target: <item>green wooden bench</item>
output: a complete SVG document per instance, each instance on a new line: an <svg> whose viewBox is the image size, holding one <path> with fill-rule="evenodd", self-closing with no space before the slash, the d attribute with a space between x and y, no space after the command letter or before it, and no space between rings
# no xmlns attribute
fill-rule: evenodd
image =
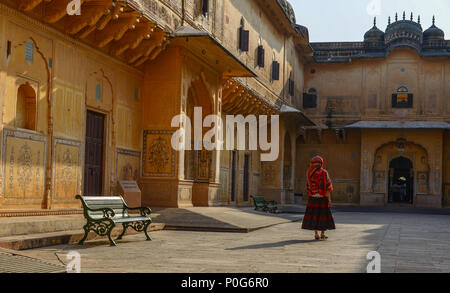
<svg viewBox="0 0 450 293"><path fill-rule="evenodd" d="M260 210L265 212L276 213L278 208L277 207L277 203L274 201L266 201L263 196L251 196L251 199L252 197L255 208L255 210Z"/></svg>
<svg viewBox="0 0 450 293"><path fill-rule="evenodd" d="M77 195L76 198L81 200L84 211L84 216L87 221L86 225L83 227L85 234L83 238L79 241L79 245L83 245L90 231L92 231L101 236L108 236L111 246L116 246L115 241L111 238L111 233L115 226L119 224L123 225L123 231L117 239L117 240L121 240L129 226L138 232L144 232L148 242L152 240L148 234L147 230L152 221L149 216L152 212L150 208L146 207L131 208L127 206L125 202L121 196L109 197L100 196L92 197L88 197ZM128 211L140 211L140 216L131 217L128 213Z"/></svg>

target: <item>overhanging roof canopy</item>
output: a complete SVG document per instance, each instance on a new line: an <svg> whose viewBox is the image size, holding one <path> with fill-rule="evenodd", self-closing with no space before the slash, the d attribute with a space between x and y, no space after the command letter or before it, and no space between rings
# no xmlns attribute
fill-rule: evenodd
<svg viewBox="0 0 450 293"><path fill-rule="evenodd" d="M353 129L450 129L450 123L445 122L433 121L361 121L347 126L344 128Z"/></svg>
<svg viewBox="0 0 450 293"><path fill-rule="evenodd" d="M301 123L301 126L316 126L316 124L311 120L301 111L295 108L289 106L285 104L283 104L280 109L279 111L281 116L290 119L296 119L294 120L299 122L297 123Z"/></svg>
<svg viewBox="0 0 450 293"><path fill-rule="evenodd" d="M222 72L224 77L256 77L257 75L217 41L214 37L207 32L201 31L190 27L182 26L173 33L174 43L183 46L202 58L213 67L218 69Z"/></svg>

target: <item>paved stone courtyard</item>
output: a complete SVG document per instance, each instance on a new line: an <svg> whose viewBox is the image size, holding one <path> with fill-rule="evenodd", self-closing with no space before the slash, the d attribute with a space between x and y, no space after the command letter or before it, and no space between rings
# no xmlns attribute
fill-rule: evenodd
<svg viewBox="0 0 450 293"><path fill-rule="evenodd" d="M55 263L66 262L66 254L74 250L81 254L81 272L143 272L166 273L213 273L217 272L230 273L317 273L365 272L367 264L366 256L371 251L377 251L381 254L382 272L450 272L450 216L442 215L378 213L335 212L337 230L329 233L330 239L326 241L314 241L312 232L300 230L300 222L284 223L248 233L193 232L189 231L158 231L152 233L153 242L146 242L143 235L126 236L117 247L109 247L106 241L101 240L88 242L86 246L64 245L30 250L23 253L29 256L36 257Z"/></svg>

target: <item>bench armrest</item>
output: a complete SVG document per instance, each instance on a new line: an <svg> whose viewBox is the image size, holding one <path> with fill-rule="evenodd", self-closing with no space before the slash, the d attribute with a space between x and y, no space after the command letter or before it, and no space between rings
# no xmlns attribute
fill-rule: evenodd
<svg viewBox="0 0 450 293"><path fill-rule="evenodd" d="M103 217L109 219L113 218L115 217L115 213L111 208L107 208L93 209L86 206L85 205L85 209L86 209L92 212L96 212L100 211L103 212Z"/></svg>
<svg viewBox="0 0 450 293"><path fill-rule="evenodd" d="M126 205L126 209L133 211L134 210L138 210L140 211L140 215L145 217L146 216L150 215L152 212L150 208L148 207L141 207L131 208L127 206Z"/></svg>

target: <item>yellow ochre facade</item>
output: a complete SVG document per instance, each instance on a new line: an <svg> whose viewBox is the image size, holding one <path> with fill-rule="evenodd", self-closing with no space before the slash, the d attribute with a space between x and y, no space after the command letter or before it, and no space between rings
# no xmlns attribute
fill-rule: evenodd
<svg viewBox="0 0 450 293"><path fill-rule="evenodd" d="M450 109L450 47L437 28L419 36L418 43L387 37L396 33L397 20L383 35L383 46L378 31L372 29L363 43L345 44L310 43L307 28L297 24L292 7L286 0L83 0L79 10L68 0L0 0L0 128L0 216L78 213L80 206L74 195L112 195L118 193L118 181L135 180L142 191L142 204L154 207L178 207L232 205L250 205L250 195L261 195L284 204L296 203L296 196L305 192L305 174L312 154L322 154L335 184L334 200L341 203L385 205L391 203L391 182L408 162L412 164L408 182L412 182L413 205L420 207L441 207L450 204L450 136L448 128ZM209 115L280 115L279 156L274 162L260 162L261 151L176 151L171 146L171 139L177 128L172 127L172 118L183 113L192 118L196 107L202 107L203 118ZM392 107L394 94L401 108ZM389 168L393 161L401 167ZM379 127L384 120L388 127Z"/></svg>

